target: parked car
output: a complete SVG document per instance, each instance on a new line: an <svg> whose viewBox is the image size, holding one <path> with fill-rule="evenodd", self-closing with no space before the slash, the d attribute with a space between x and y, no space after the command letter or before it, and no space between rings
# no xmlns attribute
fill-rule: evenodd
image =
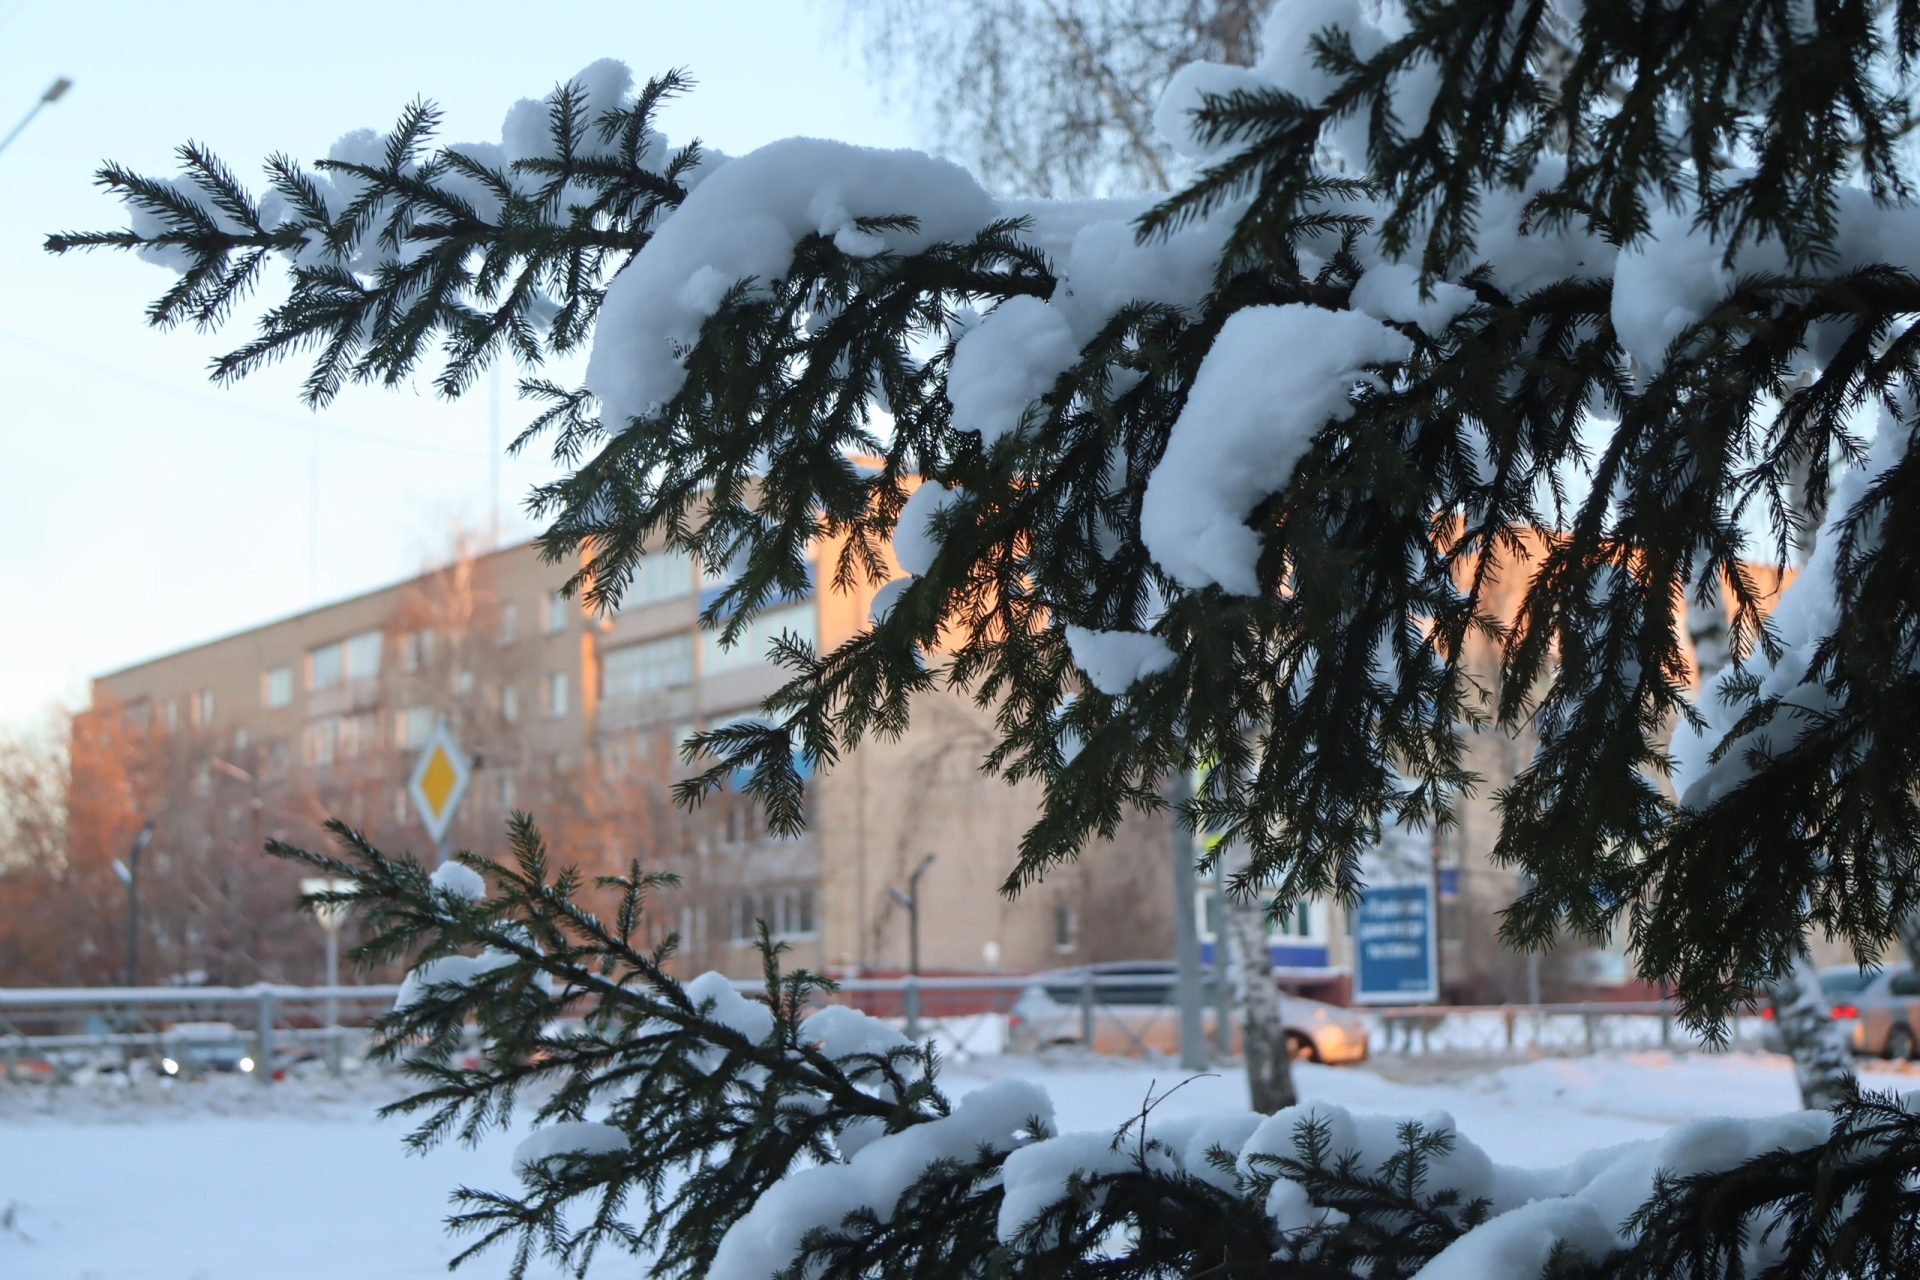
<svg viewBox="0 0 1920 1280"><path fill-rule="evenodd" d="M167 1029L162 1038L160 1068L167 1076L187 1078L199 1077L214 1072L252 1072L255 1066L246 1037L230 1022L179 1022Z"/></svg>
<svg viewBox="0 0 1920 1280"><path fill-rule="evenodd" d="M1863 970L1853 965L1832 966L1817 971L1823 996L1830 1001L1830 1017L1843 1028L1855 1056L1880 1056L1899 1059L1920 1058L1920 976L1903 962L1879 971ZM1773 1053L1786 1051L1769 1010L1762 1010L1768 1020L1762 1032L1762 1046Z"/></svg>
<svg viewBox="0 0 1920 1280"><path fill-rule="evenodd" d="M1920 974L1915 974L1909 964L1897 964L1879 973L1863 973L1849 965L1844 972L1823 971L1821 977L1822 991L1834 1002L1832 1014L1836 1021L1850 1022L1850 1043L1857 1056L1877 1055L1898 1059L1920 1058Z"/></svg>
<svg viewBox="0 0 1920 1280"><path fill-rule="evenodd" d="M1128 1055L1151 1050L1171 1055L1178 1051L1177 966L1171 961L1127 961L1076 967L1038 974L1011 1010L1008 1031L1010 1048L1030 1049L1047 1045L1078 1044L1085 1040L1081 1003L1091 976L1093 991L1093 1047L1097 1052ZM1281 1018L1294 1058L1326 1063L1350 1063L1366 1059L1369 1033L1365 1021L1352 1011L1319 1001L1282 993ZM1215 1041L1216 1011L1210 1004L1203 1012L1204 1029L1210 1044ZM1234 1053L1239 1051L1239 1026L1232 1027ZM1212 974L1204 971L1203 982L1210 991Z"/></svg>

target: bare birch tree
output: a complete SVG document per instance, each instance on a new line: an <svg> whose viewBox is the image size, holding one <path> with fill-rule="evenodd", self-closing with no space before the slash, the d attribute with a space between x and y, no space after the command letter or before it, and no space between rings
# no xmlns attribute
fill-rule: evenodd
<svg viewBox="0 0 1920 1280"><path fill-rule="evenodd" d="M1259 24L1272 0L893 0L846 0L849 16L865 37L866 52L873 67L917 100L932 126L932 142L1011 193L1053 197L1169 190L1177 177L1178 157L1153 132L1152 115L1167 81L1178 68L1197 59L1247 66L1255 58Z"/></svg>

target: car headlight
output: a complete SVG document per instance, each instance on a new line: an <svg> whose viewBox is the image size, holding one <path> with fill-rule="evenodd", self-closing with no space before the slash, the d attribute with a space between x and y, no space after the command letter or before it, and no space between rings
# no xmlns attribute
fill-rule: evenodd
<svg viewBox="0 0 1920 1280"><path fill-rule="evenodd" d="M254 1069L255 1065L254 1060L250 1057L242 1057L237 1064L240 1071L244 1073L251 1073Z"/></svg>
<svg viewBox="0 0 1920 1280"><path fill-rule="evenodd" d="M161 1066L164 1072L169 1075L176 1075L179 1071L179 1066L178 1062L170 1057L166 1057L161 1060Z"/></svg>

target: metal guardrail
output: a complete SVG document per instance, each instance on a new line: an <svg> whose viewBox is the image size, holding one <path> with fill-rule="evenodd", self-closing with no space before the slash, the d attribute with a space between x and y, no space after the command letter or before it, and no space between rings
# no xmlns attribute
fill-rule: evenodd
<svg viewBox="0 0 1920 1280"><path fill-rule="evenodd" d="M248 987L71 988L0 989L0 1053L7 1080L16 1077L21 1059L76 1051L117 1049L124 1058L140 1057L132 1050L162 1051L170 1045L195 1037L176 1030L181 1024L232 1022L236 1038L250 1039L256 1079L271 1081L280 1050L290 1045L320 1043L333 1070L340 1070L343 1042L368 1016L391 1006L401 988L391 985L310 987L263 983Z"/></svg>
<svg viewBox="0 0 1920 1280"><path fill-rule="evenodd" d="M1688 1052L1710 1049L1706 1041L1679 1021L1677 1003L1656 1001L1632 1002L1588 1002L1528 1005L1374 1007L1360 1010L1375 1027L1370 1051L1377 1056L1453 1056L1457 1057L1570 1056L1599 1052L1657 1050ZM1750 1051L1765 1048L1765 1019L1754 1014L1732 1018L1724 1048Z"/></svg>
<svg viewBox="0 0 1920 1280"><path fill-rule="evenodd" d="M339 1068L343 1042L375 1015L391 1007L401 988L392 985L319 987L258 984L246 987L0 989L0 1053L10 1079L19 1059L111 1050L126 1058L158 1054L179 1036L174 1026L220 1018L250 1042L261 1080L271 1079L277 1052L291 1045L322 1045L334 1070ZM1128 1056L1177 1048L1177 1007L1170 999L1143 1002L1138 996L1153 982L1138 975L1092 974L1043 982L1028 976L849 978L815 997L818 1004L845 1004L895 1023L912 1039L932 1039L950 1057L965 1058L1070 1043ZM1675 1019L1676 1006L1659 1002L1592 1002L1575 1004L1354 1008L1368 1026L1371 1056L1501 1058L1575 1055L1613 1050L1694 1050L1708 1047ZM1762 1019L1736 1018L1729 1037L1734 1048L1760 1048ZM1055 994L1017 1010L1024 995L1044 986ZM757 980L737 980L735 987L750 996L762 989ZM1070 1003L1057 998L1070 980L1074 998Z"/></svg>

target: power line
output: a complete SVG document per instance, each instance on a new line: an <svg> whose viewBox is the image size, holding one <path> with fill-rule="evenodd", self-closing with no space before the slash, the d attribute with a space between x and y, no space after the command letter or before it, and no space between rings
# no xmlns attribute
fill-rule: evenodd
<svg viewBox="0 0 1920 1280"><path fill-rule="evenodd" d="M39 341L5 329L0 329L0 337L35 352L121 381L147 391L283 427L318 433L340 439L394 448L476 460L487 455L473 450L422 442L408 441L326 424L317 418L303 419L259 409L218 396L176 387Z"/></svg>

